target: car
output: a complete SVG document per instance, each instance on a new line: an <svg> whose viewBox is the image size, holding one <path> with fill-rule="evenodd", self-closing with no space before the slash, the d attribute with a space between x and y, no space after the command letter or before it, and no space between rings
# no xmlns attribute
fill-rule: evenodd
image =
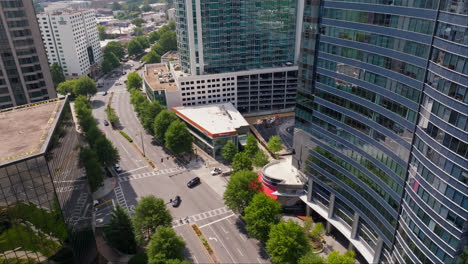
<svg viewBox="0 0 468 264"><path fill-rule="evenodd" d="M120 83L116 83L116 87L117 86L123 85Z"/></svg>
<svg viewBox="0 0 468 264"><path fill-rule="evenodd" d="M194 178L187 183L187 187L190 188L191 188L201 183L200 178L198 177L196 177Z"/></svg>
<svg viewBox="0 0 468 264"><path fill-rule="evenodd" d="M103 94L103 96L106 96L107 95L107 91L106 90Z"/></svg>
<svg viewBox="0 0 468 264"><path fill-rule="evenodd" d="M93 207L97 207L95 206L99 205L99 201L97 200L93 200Z"/></svg>
<svg viewBox="0 0 468 264"><path fill-rule="evenodd" d="M211 174L212 176L217 175L222 173L221 169L219 168L214 168L211 172Z"/></svg>
<svg viewBox="0 0 468 264"><path fill-rule="evenodd" d="M103 121L105 122L103 122L105 126L108 126L109 124L110 123L106 120Z"/></svg>
<svg viewBox="0 0 468 264"><path fill-rule="evenodd" d="M119 164L115 164L114 167L115 171L118 173L122 172L122 169Z"/></svg>
<svg viewBox="0 0 468 264"><path fill-rule="evenodd" d="M178 194L172 202L172 206L174 207L178 207L180 205L181 201L180 195L179 197Z"/></svg>

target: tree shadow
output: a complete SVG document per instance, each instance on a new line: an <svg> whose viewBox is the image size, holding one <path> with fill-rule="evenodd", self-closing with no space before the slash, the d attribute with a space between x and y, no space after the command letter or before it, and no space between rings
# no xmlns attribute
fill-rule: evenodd
<svg viewBox="0 0 468 264"><path fill-rule="evenodd" d="M93 103L93 107L96 109L98 109L104 106L105 106L105 102L101 100L97 99L94 99L92 105Z"/></svg>

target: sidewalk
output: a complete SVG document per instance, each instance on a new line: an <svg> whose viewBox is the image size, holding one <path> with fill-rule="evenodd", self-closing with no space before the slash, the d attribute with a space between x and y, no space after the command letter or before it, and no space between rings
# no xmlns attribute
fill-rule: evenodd
<svg viewBox="0 0 468 264"><path fill-rule="evenodd" d="M113 178L106 178L103 182L103 186L102 186L92 194L93 200L98 200L104 197L108 194L113 191L113 190L117 184L117 178L115 177L111 177Z"/></svg>

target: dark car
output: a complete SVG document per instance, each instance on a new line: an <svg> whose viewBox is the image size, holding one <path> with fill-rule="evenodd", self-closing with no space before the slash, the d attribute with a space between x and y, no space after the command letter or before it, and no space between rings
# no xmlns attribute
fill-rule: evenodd
<svg viewBox="0 0 468 264"><path fill-rule="evenodd" d="M200 178L198 177L196 177L194 178L187 183L187 187L190 188L191 188L201 183L200 180Z"/></svg>
<svg viewBox="0 0 468 264"><path fill-rule="evenodd" d="M174 200L172 202L172 206L174 207L178 207L180 205L181 201L181 200L180 196L176 196Z"/></svg>
<svg viewBox="0 0 468 264"><path fill-rule="evenodd" d="M103 94L103 96L106 96L108 92L106 90Z"/></svg>
<svg viewBox="0 0 468 264"><path fill-rule="evenodd" d="M103 122L105 126L108 126L109 124L110 123L106 120L103 121L105 122Z"/></svg>

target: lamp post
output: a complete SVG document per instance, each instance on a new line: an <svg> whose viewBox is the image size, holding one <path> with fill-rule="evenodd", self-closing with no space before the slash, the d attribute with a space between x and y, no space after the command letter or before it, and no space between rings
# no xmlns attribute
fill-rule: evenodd
<svg viewBox="0 0 468 264"><path fill-rule="evenodd" d="M141 142L143 154L144 157L146 157L144 146L143 135L142 136L142 131L139 131L140 133ZM138 136L138 133L135 135Z"/></svg>

